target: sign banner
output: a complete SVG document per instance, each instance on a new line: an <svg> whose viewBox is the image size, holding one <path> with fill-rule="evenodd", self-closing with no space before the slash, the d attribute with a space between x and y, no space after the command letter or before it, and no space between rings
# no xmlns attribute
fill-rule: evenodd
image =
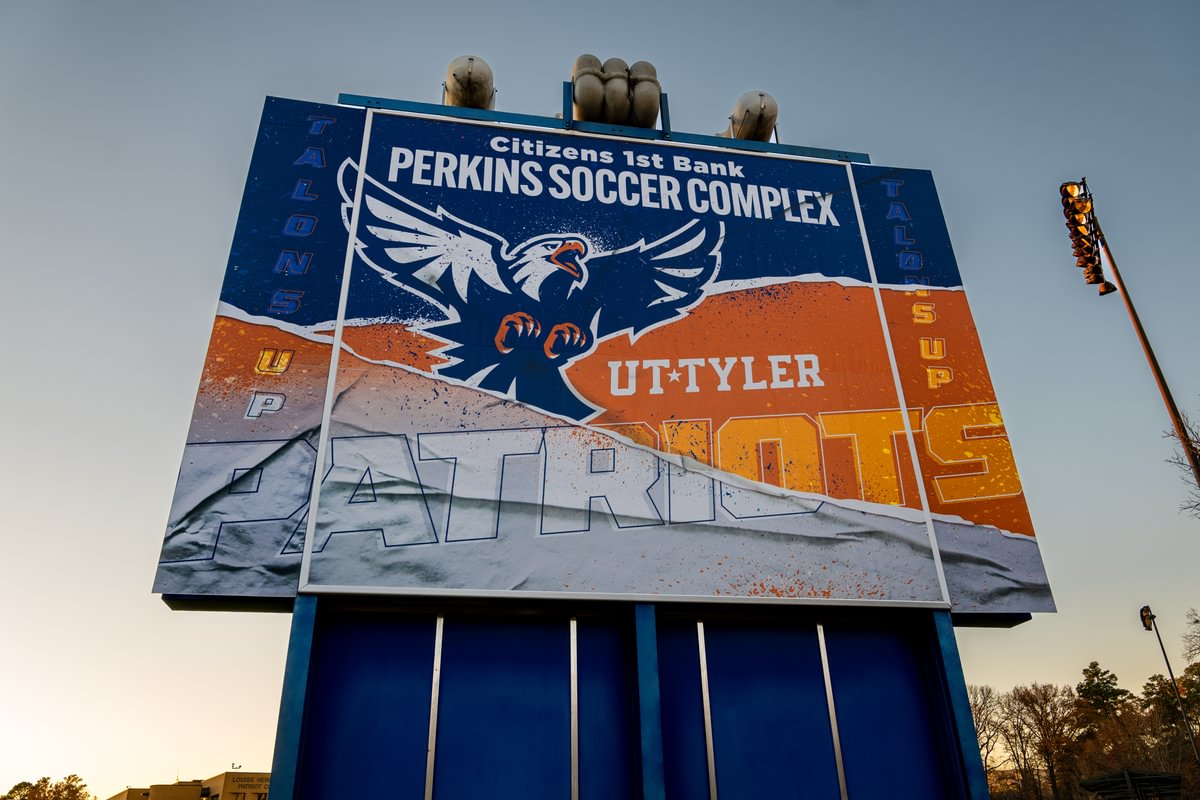
<svg viewBox="0 0 1200 800"><path fill-rule="evenodd" d="M285 596L297 590L681 598L784 598L826 602L951 603L954 610L1015 613L1053 609L1020 483L929 173L776 155L273 100L267 106L156 584L165 594Z"/></svg>

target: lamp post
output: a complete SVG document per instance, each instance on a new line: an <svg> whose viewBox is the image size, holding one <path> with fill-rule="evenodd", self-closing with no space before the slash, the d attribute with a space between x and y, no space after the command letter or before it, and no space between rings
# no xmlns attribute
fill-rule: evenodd
<svg viewBox="0 0 1200 800"><path fill-rule="evenodd" d="M1166 650L1156 623L1156 617L1152 612L1150 606L1146 605L1141 608L1139 612L1141 621L1146 631L1154 630L1162 652L1172 687L1177 700L1177 707L1184 724L1187 737L1198 765L1200 765L1200 752L1197 748L1196 738L1192 730L1191 724L1185 710L1182 696L1170 665Z"/></svg>
<svg viewBox="0 0 1200 800"><path fill-rule="evenodd" d="M1065 182L1060 186L1063 208L1077 261L1077 265L1084 270L1085 282L1098 285L1101 296L1117 291L1122 295L1129 315L1166 407L1174 429L1198 488L1200 488L1200 447L1191 440L1127 289L1123 281L1095 213L1093 199L1085 178L1077 182ZM1115 285L1105 279L1100 257L1101 252L1111 268Z"/></svg>

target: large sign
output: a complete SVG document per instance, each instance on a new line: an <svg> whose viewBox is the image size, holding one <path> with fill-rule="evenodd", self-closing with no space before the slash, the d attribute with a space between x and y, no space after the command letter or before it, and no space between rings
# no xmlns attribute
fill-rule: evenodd
<svg viewBox="0 0 1200 800"><path fill-rule="evenodd" d="M968 309L931 177L927 172L418 115L268 100L155 584L164 594L287 596L302 591L797 599L829 602L950 603L957 612L1051 611L1053 607L1012 453Z"/></svg>

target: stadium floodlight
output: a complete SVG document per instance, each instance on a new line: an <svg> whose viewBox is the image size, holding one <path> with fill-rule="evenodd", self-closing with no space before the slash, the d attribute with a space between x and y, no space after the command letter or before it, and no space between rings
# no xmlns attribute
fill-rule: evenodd
<svg viewBox="0 0 1200 800"><path fill-rule="evenodd" d="M1154 354L1095 213L1095 203L1085 178L1078 181L1065 181L1060 186L1060 197L1077 267L1082 268L1086 284L1098 285L1098 294L1103 296L1120 290L1128 312L1172 421L1174 431L1197 484L1200 488L1200 448L1190 437ZM1109 265L1115 283L1110 283L1105 277L1101 256ZM1144 625L1150 609L1145 606L1142 610ZM1148 619L1153 622L1153 614Z"/></svg>
<svg viewBox="0 0 1200 800"><path fill-rule="evenodd" d="M1101 297L1116 290L1116 286L1106 281L1099 252L1100 231L1094 215L1094 204L1085 179L1077 182L1070 181L1060 184L1060 192L1064 216L1071 240L1077 266L1083 270L1085 282L1091 285L1098 285Z"/></svg>

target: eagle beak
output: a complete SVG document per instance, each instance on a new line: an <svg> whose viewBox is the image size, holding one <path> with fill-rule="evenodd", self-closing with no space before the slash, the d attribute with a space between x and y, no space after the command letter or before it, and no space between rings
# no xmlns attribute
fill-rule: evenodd
<svg viewBox="0 0 1200 800"><path fill-rule="evenodd" d="M561 245L549 256L549 260L558 267L562 269L576 279L581 277L582 271L577 259L585 254L585 249L582 243L577 240L568 240Z"/></svg>

